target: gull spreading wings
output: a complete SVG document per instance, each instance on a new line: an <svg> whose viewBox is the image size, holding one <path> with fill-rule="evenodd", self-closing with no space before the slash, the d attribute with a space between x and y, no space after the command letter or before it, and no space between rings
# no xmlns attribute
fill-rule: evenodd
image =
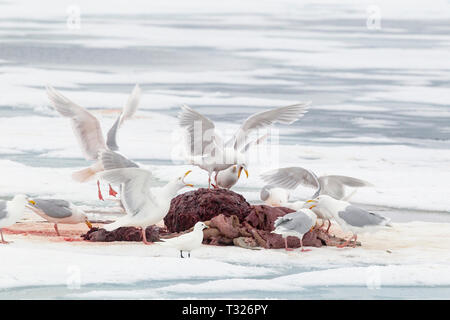
<svg viewBox="0 0 450 320"><path fill-rule="evenodd" d="M245 145L245 141L249 134L254 130L264 128L276 123L291 124L303 116L312 102L307 102L299 104L276 108L271 110L260 112L252 115L246 119L238 130L231 139L226 142L225 146L232 146L237 151ZM198 112L183 104L182 110L179 114L179 126L186 128L191 139L191 151L193 155L204 154L207 146L211 143L221 146L223 141L219 135L215 131L215 124L208 118Z"/></svg>
<svg viewBox="0 0 450 320"><path fill-rule="evenodd" d="M96 162L88 168L75 172L72 177L79 182L85 182L89 180L98 172L103 170L101 164L98 160L98 155L100 151L108 149L114 151L118 151L117 138L117 132L124 121L132 117L135 113L137 109L141 94L140 86L136 85L122 111L106 135L107 139L105 143L103 134L99 120L89 111L73 102L60 93L51 86L47 86L47 94L55 110L63 116L70 118L73 131L77 139L79 145L86 160L95 160ZM115 195L115 191L110 188L110 194ZM103 199L99 188L99 199Z"/></svg>
<svg viewBox="0 0 450 320"><path fill-rule="evenodd" d="M373 186L370 183L363 180L351 177L338 175L327 175L318 177L310 170L300 167L287 167L270 171L263 174L261 176L264 181L278 187L289 189L295 189L300 185L316 189L316 193L311 197L314 198L322 194L329 195L336 199L343 199L345 196L345 186L356 188L361 187Z"/></svg>
<svg viewBox="0 0 450 320"><path fill-rule="evenodd" d="M178 116L180 126L186 129L189 137L188 148L191 157L189 162L207 171L209 175L209 186L212 172L216 172L216 178L219 171L225 170L234 165L241 165L246 168L244 153L249 149L251 145L258 143L259 138L255 143L247 143L246 141L249 134L255 130L267 127L276 123L290 124L302 117L307 112L310 102L282 107L254 114L245 120L233 137L224 144L222 139L215 130L215 124L209 119L198 112L185 105L180 109L182 109Z"/></svg>
<svg viewBox="0 0 450 320"><path fill-rule="evenodd" d="M124 168L120 168L103 171L97 174L100 178L114 184L121 184L122 188L121 201L127 214L113 223L103 226L107 231L111 231L121 227L130 226L141 227L144 244L150 244L147 240L145 231L147 226L160 222L167 214L170 207L170 203L172 199L183 187L188 186L192 187L192 184L185 183L184 179L191 171L186 172L184 176L178 177L171 181L161 188L150 188L157 184L158 180L153 176L151 172L145 169L137 167L128 167Z"/></svg>
<svg viewBox="0 0 450 320"><path fill-rule="evenodd" d="M132 167L134 168L122 168L109 170L99 173L99 176L110 183L117 184L123 184L121 199L122 202L128 215L132 217L144 212L145 214L145 209L155 206L157 202L153 194L150 190L151 186L154 185L157 180L150 171L144 169ZM109 230L114 230L118 226L113 226L114 224L105 226ZM159 222L159 219L153 223Z"/></svg>

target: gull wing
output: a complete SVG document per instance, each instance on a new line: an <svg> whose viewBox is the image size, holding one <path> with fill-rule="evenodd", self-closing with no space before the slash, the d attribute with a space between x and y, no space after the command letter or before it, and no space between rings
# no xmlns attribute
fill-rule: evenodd
<svg viewBox="0 0 450 320"><path fill-rule="evenodd" d="M321 194L329 195L336 199L342 199L345 195L345 186L353 187L355 188L360 187L364 187L373 186L369 182L355 178L346 176L334 175L330 175L326 176L321 176L319 179L319 183L321 187Z"/></svg>
<svg viewBox="0 0 450 320"><path fill-rule="evenodd" d="M318 179L316 175L312 172L304 168L300 167L288 167L277 169L261 174L261 178L267 183L273 186L288 189L294 189L301 185L308 187L316 188L320 188Z"/></svg>
<svg viewBox="0 0 450 320"><path fill-rule="evenodd" d="M291 230L296 231L301 234L304 234L308 232L314 224L314 222L312 218L306 214L300 211L297 211L278 218L275 221L274 226L275 228L280 227L286 230Z"/></svg>
<svg viewBox="0 0 450 320"><path fill-rule="evenodd" d="M72 127L81 149L84 155L87 160L96 160L99 150L106 149L106 145L103 136L100 124L97 118L84 108L74 103L50 86L46 87L47 94L55 109L58 112L63 116L71 119Z"/></svg>
<svg viewBox="0 0 450 320"><path fill-rule="evenodd" d="M303 103L281 107L274 109L257 113L252 115L246 119L242 125L230 140L226 144L228 147L232 142L235 149L240 149L245 142L247 135L253 130L267 127L275 123L291 124L303 116L306 112L311 103L311 102Z"/></svg>
<svg viewBox="0 0 450 320"><path fill-rule="evenodd" d="M107 137L106 144L110 150L116 151L120 149L117 144L117 132L120 127L124 121L130 118L135 114L138 107L141 95L141 90L138 84L136 84L132 92L129 97L127 102L122 111L112 126L107 133Z"/></svg>
<svg viewBox="0 0 450 320"><path fill-rule="evenodd" d="M73 214L68 201L59 199L32 199L37 203L33 206L31 206L32 210L37 209L41 211L46 215L53 218L60 219L69 217Z"/></svg>
<svg viewBox="0 0 450 320"><path fill-rule="evenodd" d="M352 226L358 227L381 226L390 226L390 219L378 214L361 209L352 205L348 205L343 211L338 212L338 216L342 219L348 224Z"/></svg>
<svg viewBox="0 0 450 320"><path fill-rule="evenodd" d="M110 183L119 184L123 184L122 193L122 201L127 213L133 216L140 212L142 208L151 202L155 203L156 199L150 190L150 188L157 180L150 171L139 168L123 168L119 169L114 169L101 172L96 175Z"/></svg>
<svg viewBox="0 0 450 320"><path fill-rule="evenodd" d="M7 203L6 201L1 200L0 203L0 219L3 219L7 217L8 216Z"/></svg>
<svg viewBox="0 0 450 320"><path fill-rule="evenodd" d="M255 145L258 145L265 141L269 135L268 133L264 135L255 140L250 142L243 148L242 152L245 153L252 147Z"/></svg>
<svg viewBox="0 0 450 320"><path fill-rule="evenodd" d="M188 148L191 155L202 155L211 143L215 143L216 145L220 145L221 140L215 131L215 126L213 122L208 118L204 116L198 112L187 106L185 104L180 108L182 109L178 115L179 120L179 124L181 127L186 129L189 136L189 143Z"/></svg>
<svg viewBox="0 0 450 320"><path fill-rule="evenodd" d="M115 169L126 168L139 167L136 163L130 160L124 156L116 152L108 150L106 150L101 152L99 157L102 163L105 170L110 170Z"/></svg>

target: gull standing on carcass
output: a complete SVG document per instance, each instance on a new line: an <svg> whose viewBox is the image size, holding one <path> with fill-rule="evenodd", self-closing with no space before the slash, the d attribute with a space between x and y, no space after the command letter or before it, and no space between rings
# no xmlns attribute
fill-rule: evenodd
<svg viewBox="0 0 450 320"><path fill-rule="evenodd" d="M243 148L248 136L253 130L264 128L276 123L290 124L302 117L307 112L310 102L278 108L253 114L245 121L231 139L224 144L222 139L215 131L215 125L211 120L186 105L182 106L182 110L179 114L179 125L187 130L189 138L188 149L189 154L188 159L190 163L208 171L208 188L211 184L211 177L212 173L216 172L215 181L217 178L217 173L234 165L242 166L248 176L245 153L244 155Z"/></svg>
<svg viewBox="0 0 450 320"><path fill-rule="evenodd" d="M275 230L271 233L281 234L284 239L285 243L285 248L288 252L294 250L288 248L287 239L288 236L292 236L296 237L300 239L301 249L302 252L306 251L310 251L310 249L304 249L302 239L304 234L311 230L315 226L316 222L316 214L309 209L305 208L300 210L296 212L290 213L276 219L274 223Z"/></svg>
<svg viewBox="0 0 450 320"><path fill-rule="evenodd" d="M140 87L136 84L126 104L107 134L106 144L105 142L100 123L98 119L91 113L87 110L71 101L50 86L47 86L47 94L55 109L63 116L71 119L73 131L86 160L95 160L95 163L89 167L76 172L72 174L73 179L79 182L85 182L94 177L96 173L104 170L102 165L98 158L99 151L108 149L114 151L119 149L117 144L116 137L118 130L124 121L132 117L135 113L139 103L141 92ZM100 188L99 181L97 181L98 193L99 200L104 200ZM109 194L114 196L118 193L109 186Z"/></svg>
<svg viewBox="0 0 450 320"><path fill-rule="evenodd" d="M215 187L219 187L229 189L236 184L240 177L242 170L246 168L241 165L234 165L226 169L218 172L215 179L217 185L211 184ZM266 134L256 140L251 142L247 144L243 150L243 153L247 152L253 145L258 145L268 137L268 134ZM247 176L248 179L248 173L249 172L245 171Z"/></svg>
<svg viewBox="0 0 450 320"><path fill-rule="evenodd" d="M316 214L324 214L328 216L333 216L337 223L341 226L344 231L351 231L354 235L343 244L338 246L338 247L342 248L348 245L354 239L353 246L356 247L357 233L372 232L384 227L393 227L390 223L390 219L378 214L370 212L350 204L349 202L335 199L327 195L321 195L316 198L306 202Z"/></svg>
<svg viewBox="0 0 450 320"><path fill-rule="evenodd" d="M295 189L300 185L317 189L312 197L313 199L321 195L328 195L336 199L340 200L342 199L347 200L355 193L353 192L345 198L345 186L355 188L373 186L370 183L363 180L351 177L338 175L326 175L318 177L310 170L300 167L287 167L273 170L262 174L261 176L264 181L280 188L291 189L291 190ZM284 203L279 205L297 210L299 207L303 207L304 203L296 202L294 203ZM331 225L330 219L334 217L324 214L318 214L318 217L329 222L328 224L327 233ZM270 194L269 199L276 204L277 200L277 196L283 195L281 191L276 194Z"/></svg>
<svg viewBox="0 0 450 320"><path fill-rule="evenodd" d="M89 221L84 211L68 201L60 199L37 199L35 198L30 201L27 207L40 216L46 220L54 224L54 228L58 236L60 236L60 233L58 229L58 224L72 224L85 223L91 230L92 225Z"/></svg>
<svg viewBox="0 0 450 320"><path fill-rule="evenodd" d="M166 239L160 239L163 241L163 245L167 245L175 248L180 250L180 254L181 258L184 258L183 251L188 251L188 257L190 257L190 253L191 251L200 247L202 243L204 235L203 230L209 227L203 222L197 222L194 226L193 231L179 236L174 238Z"/></svg>
<svg viewBox="0 0 450 320"><path fill-rule="evenodd" d="M121 227L130 226L141 227L142 231L143 240L145 244L151 244L147 240L145 230L148 226L158 223L167 215L172 198L176 196L177 192L186 186L194 187L184 182L185 177L192 171L187 171L184 176L176 178L160 188L154 188L150 189L156 181L150 171L140 168L121 168L100 172L96 175L112 184L122 184L122 189L121 200L126 212L126 216L119 219L113 223L103 226L107 231L111 231Z"/></svg>
<svg viewBox="0 0 450 320"><path fill-rule="evenodd" d="M27 203L27 197L24 195L16 195L11 201L7 201L1 200L0 203L0 229L1 241L0 243L4 244L8 244L10 242L5 241L3 235L2 228L10 226L14 224L21 219L24 214Z"/></svg>

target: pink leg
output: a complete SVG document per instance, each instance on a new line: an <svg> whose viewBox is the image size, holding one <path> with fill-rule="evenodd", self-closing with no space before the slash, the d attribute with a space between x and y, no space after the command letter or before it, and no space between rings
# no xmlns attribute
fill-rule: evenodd
<svg viewBox="0 0 450 320"><path fill-rule="evenodd" d="M355 242L353 247L357 246L356 245L356 235L353 235L352 237L348 239L345 243L342 244L337 246L339 248L343 248L347 246L351 241L353 239L355 239Z"/></svg>
<svg viewBox="0 0 450 320"><path fill-rule="evenodd" d="M284 237L285 245L285 250L288 251L293 251L293 249L292 248L288 248L287 240L287 236L285 239Z"/></svg>
<svg viewBox="0 0 450 320"><path fill-rule="evenodd" d="M153 244L152 242L148 242L146 236L146 229L144 226L142 229L143 240L144 244L149 245Z"/></svg>
<svg viewBox="0 0 450 320"><path fill-rule="evenodd" d="M57 236L61 236L60 235L57 224L55 222L54 227L54 228L57 234Z"/></svg>
<svg viewBox="0 0 450 320"><path fill-rule="evenodd" d="M327 222L328 220L328 226L326 232L328 235L329 231L329 230L331 226L331 222L328 218Z"/></svg>
<svg viewBox="0 0 450 320"><path fill-rule="evenodd" d="M10 242L4 240L2 229L0 229L1 238L1 242L0 243L5 244L9 244Z"/></svg>
<svg viewBox="0 0 450 320"><path fill-rule="evenodd" d="M210 189L211 185L211 173L209 173L208 182L208 189Z"/></svg>
<svg viewBox="0 0 450 320"><path fill-rule="evenodd" d="M354 238L354 241L352 247L355 248L356 247L357 235L356 233L353 238Z"/></svg>
<svg viewBox="0 0 450 320"><path fill-rule="evenodd" d="M301 247L301 252L307 252L312 250L310 249L304 249L302 241L302 239L300 239Z"/></svg>
<svg viewBox="0 0 450 320"><path fill-rule="evenodd" d="M109 185L109 195L113 196L113 198L114 196L115 198L118 193L114 190L110 184Z"/></svg>
<svg viewBox="0 0 450 320"><path fill-rule="evenodd" d="M99 200L105 201L104 200L104 199L102 195L100 187L100 183L98 179L97 182L98 192L98 196Z"/></svg>

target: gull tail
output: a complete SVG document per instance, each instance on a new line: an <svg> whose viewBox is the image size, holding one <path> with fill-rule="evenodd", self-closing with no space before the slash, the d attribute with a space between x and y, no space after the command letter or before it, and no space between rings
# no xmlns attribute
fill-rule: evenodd
<svg viewBox="0 0 450 320"><path fill-rule="evenodd" d="M89 167L75 172L72 175L72 177L75 181L80 182L85 182L93 178L94 175L95 177L96 172Z"/></svg>

